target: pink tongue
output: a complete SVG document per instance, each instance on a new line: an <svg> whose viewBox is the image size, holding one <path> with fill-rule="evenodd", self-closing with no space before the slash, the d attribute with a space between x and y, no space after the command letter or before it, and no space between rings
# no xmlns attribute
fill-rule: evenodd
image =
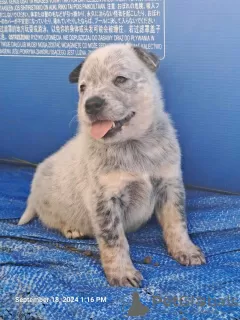
<svg viewBox="0 0 240 320"><path fill-rule="evenodd" d="M100 139L111 129L113 122L111 121L107 121L107 120L105 121L97 121L92 124L91 132L91 136L96 139Z"/></svg>

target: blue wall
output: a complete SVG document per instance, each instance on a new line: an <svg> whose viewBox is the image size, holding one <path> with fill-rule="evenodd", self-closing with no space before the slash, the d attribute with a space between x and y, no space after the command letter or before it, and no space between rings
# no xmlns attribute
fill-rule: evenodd
<svg viewBox="0 0 240 320"><path fill-rule="evenodd" d="M239 61L240 43L240 0L200 0L196 1L180 0L166 0L166 58L162 61L159 74L163 86L167 109L171 114L177 127L183 154L183 165L185 182L198 185L236 191L240 191L240 65ZM76 131L76 122L69 124L76 111L78 97L76 86L68 84L68 74L80 61L77 59L0 57L0 157L16 157L37 162L59 148Z"/></svg>

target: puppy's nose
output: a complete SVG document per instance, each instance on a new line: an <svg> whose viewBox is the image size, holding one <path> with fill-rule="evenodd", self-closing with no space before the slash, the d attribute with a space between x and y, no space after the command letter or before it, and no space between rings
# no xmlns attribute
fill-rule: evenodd
<svg viewBox="0 0 240 320"><path fill-rule="evenodd" d="M85 104L86 113L89 114L96 114L102 110L105 103L105 100L97 96L95 96L88 99L87 100Z"/></svg>

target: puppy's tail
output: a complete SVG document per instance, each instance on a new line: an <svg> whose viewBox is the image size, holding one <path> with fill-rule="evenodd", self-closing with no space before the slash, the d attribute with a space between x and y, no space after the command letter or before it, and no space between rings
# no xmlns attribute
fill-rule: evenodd
<svg viewBox="0 0 240 320"><path fill-rule="evenodd" d="M34 208L32 206L28 206L22 216L18 223L18 225L22 225L27 223L31 220L36 216L36 212Z"/></svg>

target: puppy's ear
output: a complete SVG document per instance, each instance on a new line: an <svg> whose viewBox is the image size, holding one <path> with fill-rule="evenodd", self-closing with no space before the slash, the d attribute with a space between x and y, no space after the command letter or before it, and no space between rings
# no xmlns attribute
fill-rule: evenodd
<svg viewBox="0 0 240 320"><path fill-rule="evenodd" d="M82 68L84 61L82 62L70 73L69 78L70 83L77 83L79 78L80 72Z"/></svg>
<svg viewBox="0 0 240 320"><path fill-rule="evenodd" d="M155 72L157 69L160 63L160 59L154 54L150 52L149 52L141 47L133 47L134 50L137 55L148 67L151 71Z"/></svg>

